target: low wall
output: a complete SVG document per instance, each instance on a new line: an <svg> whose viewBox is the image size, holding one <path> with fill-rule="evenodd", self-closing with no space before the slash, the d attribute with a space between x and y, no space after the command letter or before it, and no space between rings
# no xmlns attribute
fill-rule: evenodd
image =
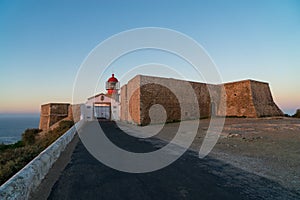
<svg viewBox="0 0 300 200"><path fill-rule="evenodd" d="M60 155L73 138L76 133L76 130L81 128L84 122L82 120L78 122L64 134L42 152L22 169L6 182L0 186L0 199L17 199L19 200L28 199L30 193L34 191L39 185L57 159L58 159Z"/></svg>

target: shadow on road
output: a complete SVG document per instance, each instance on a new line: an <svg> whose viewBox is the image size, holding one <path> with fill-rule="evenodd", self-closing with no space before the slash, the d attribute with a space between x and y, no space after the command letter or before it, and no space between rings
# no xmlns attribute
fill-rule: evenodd
<svg viewBox="0 0 300 200"><path fill-rule="evenodd" d="M299 199L300 195L284 188L280 185L268 179L249 173L217 160L213 159L208 156L204 159L199 159L197 154L192 151L188 151L180 158L172 164L165 168L151 173L134 174L117 171L104 165L94 158L86 149L80 140L72 154L71 160L65 168L54 186L48 199L138 199L196 199L194 200L204 199ZM103 130L112 142L124 149L135 152L149 152L158 149L157 142L162 143L164 142L155 138L143 140L128 135L120 130L114 122L99 121Z"/></svg>

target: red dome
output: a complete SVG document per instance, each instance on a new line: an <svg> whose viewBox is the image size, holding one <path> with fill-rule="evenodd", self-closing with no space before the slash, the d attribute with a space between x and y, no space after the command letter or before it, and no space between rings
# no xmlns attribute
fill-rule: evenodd
<svg viewBox="0 0 300 200"><path fill-rule="evenodd" d="M114 74L111 75L113 76L109 78L108 81L109 82L118 82L118 79L114 77Z"/></svg>

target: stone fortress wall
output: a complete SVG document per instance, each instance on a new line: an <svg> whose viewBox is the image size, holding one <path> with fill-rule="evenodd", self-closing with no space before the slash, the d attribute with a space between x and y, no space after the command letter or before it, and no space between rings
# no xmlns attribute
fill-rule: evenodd
<svg viewBox="0 0 300 200"><path fill-rule="evenodd" d="M261 82L252 80L246 80L242 81L235 82L223 84L226 92L226 104L227 102L226 111L226 116L249 117L257 117L278 116L282 116L283 113L278 107L273 100L271 92L268 83Z"/></svg>
<svg viewBox="0 0 300 200"><path fill-rule="evenodd" d="M51 126L57 122L67 117L68 117L69 110L70 104L66 103L48 103L50 104L45 104L41 106L40 119L39 129L46 130Z"/></svg>
<svg viewBox="0 0 300 200"><path fill-rule="evenodd" d="M284 115L284 114L279 108L274 101L272 96L270 88L268 83L264 83L256 81L251 81L251 85L252 97L253 102L256 109L256 115L260 117L269 116L277 116Z"/></svg>
<svg viewBox="0 0 300 200"><path fill-rule="evenodd" d="M184 120L207 118L213 115L217 116L250 117L283 116L283 112L278 107L273 100L271 92L268 83L251 80L246 80L228 83L221 85L217 85L166 78L137 75L121 87L121 97L120 120L140 125L146 125L151 122L149 112L153 105L159 104L164 108L167 122L174 122ZM78 122L80 117L80 104L76 105L72 105L65 103L50 103L41 106L41 115L39 128L43 130L48 130L52 125L61 120L66 118ZM154 112L153 123L159 123L164 122L160 111ZM192 88L195 93L194 100L187 89L187 84ZM195 100L198 102L198 109L201 115L198 115L194 104ZM184 113L181 113L182 104L184 107ZM172 89L172 88L176 90L176 95ZM179 99L175 96L179 94Z"/></svg>
<svg viewBox="0 0 300 200"><path fill-rule="evenodd" d="M39 129L44 130L49 130L51 126L52 126L56 123L64 119L72 120L77 123L80 119L80 104L72 105L68 103L49 103L47 104L41 105Z"/></svg>
<svg viewBox="0 0 300 200"><path fill-rule="evenodd" d="M260 82L252 80L247 80L229 83L222 85L216 85L166 78L137 75L121 88L121 120L140 125L146 125L150 123L149 111L152 105L159 104L163 106L167 115L166 122L171 122L199 118L206 118L212 115L221 116L248 117L282 116L283 112L278 107L273 100L268 83ZM195 92L199 107L200 117L196 114L193 101L187 93L185 84L190 83ZM181 99L186 109L186 113L181 113L180 104L174 93L169 88L175 88L177 92L183 95Z"/></svg>
<svg viewBox="0 0 300 200"><path fill-rule="evenodd" d="M140 121L140 112L141 108L140 99L141 97L139 88L136 87L140 86L140 85L141 79L140 81L140 76L137 76L130 80L129 80L128 84L125 85L121 87L121 96L120 94L121 107L120 120L126 119L126 121ZM129 100L128 97L132 97ZM130 100L133 103L129 103Z"/></svg>

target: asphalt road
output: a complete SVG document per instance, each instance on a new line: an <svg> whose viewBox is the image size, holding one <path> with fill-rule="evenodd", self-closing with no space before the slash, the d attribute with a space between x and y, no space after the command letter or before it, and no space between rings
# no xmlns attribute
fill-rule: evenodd
<svg viewBox="0 0 300 200"><path fill-rule="evenodd" d="M74 150L71 154L71 158L52 188L48 199L108 199L126 199L130 200L153 199L223 199L297 199L296 195L273 181L254 175L233 167L220 161L214 160L208 157L204 159L199 159L196 152L188 151L180 158L172 164L165 168L151 173L134 174L117 171L104 165L94 158L85 148L80 140L76 145ZM104 131L113 142L122 148L135 152L146 152L160 148L156 145L159 141L156 139L142 140L129 136L121 131L113 122L100 122Z"/></svg>

